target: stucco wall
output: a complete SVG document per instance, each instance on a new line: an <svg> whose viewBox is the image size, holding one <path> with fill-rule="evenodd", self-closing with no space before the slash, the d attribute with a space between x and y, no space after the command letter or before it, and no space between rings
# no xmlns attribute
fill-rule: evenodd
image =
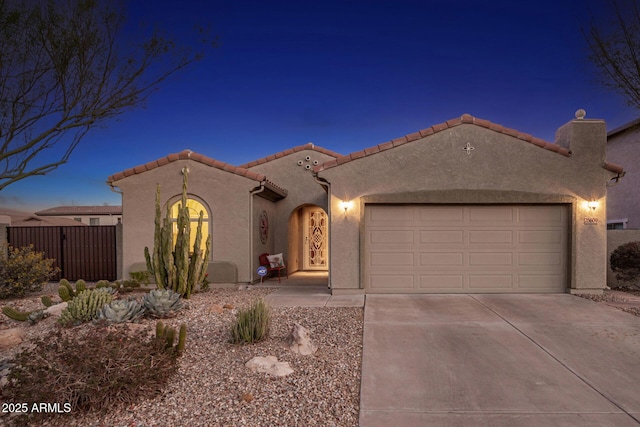
<svg viewBox="0 0 640 427"><path fill-rule="evenodd" d="M304 167L308 165L313 166L315 161L319 164L335 158L326 154L313 150L302 150L250 168L252 171L266 175L267 179L282 187L287 188L288 196L276 203L276 214L273 222L274 236L274 252L282 252L290 264L293 258L289 252L289 235L291 215L295 209L303 205L316 205L327 211L328 197L327 193L315 180L311 170ZM292 242L292 247L297 248L297 242ZM294 261L292 271L295 271L296 264ZM301 166L297 165L300 160ZM303 265L300 260L299 266Z"/></svg>
<svg viewBox="0 0 640 427"><path fill-rule="evenodd" d="M622 244L635 241L640 241L640 230L608 230L607 233L607 286L614 288L618 287L618 283L614 272L610 269L609 260L613 251Z"/></svg>
<svg viewBox="0 0 640 427"><path fill-rule="evenodd" d="M319 172L319 176L331 182L331 286L335 292L357 292L361 287L362 243L361 236L364 219L364 205L371 202L389 203L570 203L573 220L571 228L571 288L586 292L602 289L605 283L606 263L605 184L613 174L602 168L606 136L604 122L597 120L574 120L558 131L559 144L570 145L572 156L568 157L507 135L474 125L464 124L441 131L421 139L353 160ZM584 203L591 200L600 201L600 207L593 213L584 207ZM353 201L353 208L345 214L339 203L344 200ZM584 216L594 217L599 220L599 225L584 225ZM462 148L468 143L475 148L469 156Z"/></svg>
<svg viewBox="0 0 640 427"><path fill-rule="evenodd" d="M271 224L276 216L275 203L258 196L256 194L253 198L253 228L252 232L253 236L253 242L252 257L251 259L252 265L251 269L252 273L251 278L253 282L261 278L257 275L257 268L259 265L259 254L266 253L272 254L278 252L274 252L274 237L275 233ZM260 236L260 232L259 223L261 214L263 211L267 214L269 223L268 236L266 242L262 243Z"/></svg>
<svg viewBox="0 0 640 427"><path fill-rule="evenodd" d="M251 280L251 257L249 221L250 211L250 191L260 184L256 181L191 160L177 160L155 169L121 179L112 183L123 192L122 204L123 208L123 275L127 278L132 264L144 263L144 249L147 245L151 250L153 246L156 183L160 183L161 198L163 217L166 203L179 197L182 191L182 167L188 167L188 193L200 199L208 208L212 235L210 281L220 281L215 277L217 267L221 274L228 275L237 271L237 282L247 282Z"/></svg>
<svg viewBox="0 0 640 427"><path fill-rule="evenodd" d="M640 229L640 197L638 197L638 189L640 186L640 153L638 150L638 144L640 144L640 127L635 127L629 131L623 132L612 137L607 144L607 160L622 165L625 169L625 175L621 181L614 186L608 188L607 200L608 198L607 217L608 220L628 220L626 225L628 229Z"/></svg>

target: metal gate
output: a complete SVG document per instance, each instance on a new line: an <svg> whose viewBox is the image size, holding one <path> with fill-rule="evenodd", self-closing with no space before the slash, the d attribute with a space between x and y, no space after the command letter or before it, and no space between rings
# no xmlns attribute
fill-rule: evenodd
<svg viewBox="0 0 640 427"><path fill-rule="evenodd" d="M8 227L8 242L14 248L33 245L35 251L44 252L46 258L51 258L55 260L53 266L60 268L61 272L51 280L59 280L63 278L70 280L82 279L89 281L108 280L112 281L117 279L116 230L115 224L107 226L56 226L34 227Z"/></svg>

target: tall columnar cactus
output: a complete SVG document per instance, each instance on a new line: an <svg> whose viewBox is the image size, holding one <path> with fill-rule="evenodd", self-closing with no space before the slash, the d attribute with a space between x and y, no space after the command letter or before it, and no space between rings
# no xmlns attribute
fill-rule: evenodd
<svg viewBox="0 0 640 427"><path fill-rule="evenodd" d="M156 192L154 242L153 255L145 246L145 257L148 271L154 276L158 289L170 289L188 299L196 285L203 281L207 270L211 241L211 235L207 236L204 255L201 248L202 236L202 229L204 213L200 211L195 239L192 253L189 252L191 224L189 212L187 205L187 172L185 168L183 175L183 181L182 196L176 220L177 235L174 243L173 240L172 224L170 213L170 206L167 205L164 221L161 219L160 188L158 184Z"/></svg>

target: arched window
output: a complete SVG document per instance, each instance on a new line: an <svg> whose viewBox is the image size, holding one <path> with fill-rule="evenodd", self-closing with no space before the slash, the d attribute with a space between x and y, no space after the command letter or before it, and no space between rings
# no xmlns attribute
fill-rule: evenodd
<svg viewBox="0 0 640 427"><path fill-rule="evenodd" d="M210 233L209 214L207 209L204 204L197 200L192 198L187 198L187 206L189 210L189 217L191 226L190 231L190 242L189 247L191 252L195 242L198 221L201 210L203 213L202 238L201 244L201 248L204 254L205 248L206 240ZM173 224L173 241L175 242L177 235L177 224L178 210L181 203L180 199L171 205L170 213Z"/></svg>

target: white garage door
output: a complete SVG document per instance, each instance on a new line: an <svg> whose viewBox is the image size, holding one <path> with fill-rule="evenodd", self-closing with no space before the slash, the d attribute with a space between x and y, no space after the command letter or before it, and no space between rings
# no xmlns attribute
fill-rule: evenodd
<svg viewBox="0 0 640 427"><path fill-rule="evenodd" d="M568 207L563 205L365 205L365 246L364 285L368 293L527 293L564 292L567 285L567 267Z"/></svg>

